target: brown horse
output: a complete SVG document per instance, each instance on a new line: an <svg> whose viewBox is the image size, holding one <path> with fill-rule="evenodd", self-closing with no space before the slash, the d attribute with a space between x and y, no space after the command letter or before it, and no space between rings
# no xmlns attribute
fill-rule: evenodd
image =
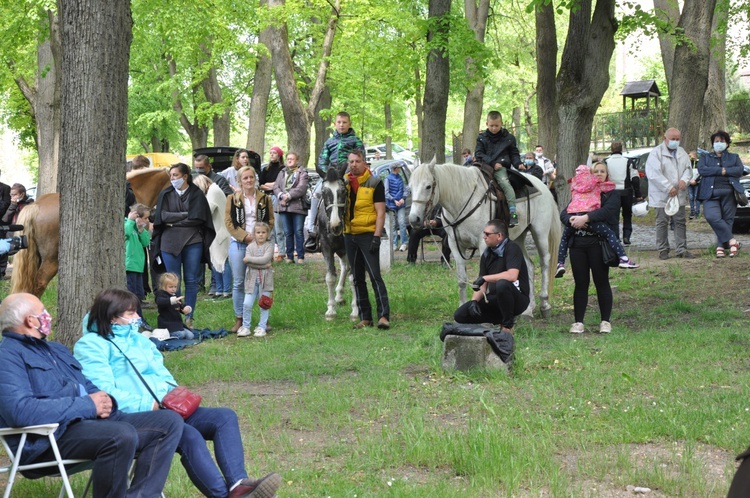
<svg viewBox="0 0 750 498"><path fill-rule="evenodd" d="M28 292L40 297L51 280L57 273L59 264L58 255L59 248L60 204L60 194L54 193L41 196L37 201L25 207L19 215L18 223L24 226L23 234L27 235L29 247L17 253L14 257L11 278L11 293ZM159 193L170 184L168 170L164 168L149 168L128 173L127 178L130 182L137 201L148 206L155 206Z"/></svg>

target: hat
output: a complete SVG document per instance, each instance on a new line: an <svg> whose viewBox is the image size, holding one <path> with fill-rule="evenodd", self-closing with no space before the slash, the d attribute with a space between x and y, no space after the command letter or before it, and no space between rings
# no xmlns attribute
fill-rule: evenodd
<svg viewBox="0 0 750 498"><path fill-rule="evenodd" d="M678 211L680 207L679 204L679 199L675 196L671 196L667 201L664 209L667 216L674 216Z"/></svg>
<svg viewBox="0 0 750 498"><path fill-rule="evenodd" d="M274 146L270 148L270 151L275 151L278 155L281 158L285 157L284 156L283 150L279 147L278 146Z"/></svg>
<svg viewBox="0 0 750 498"><path fill-rule="evenodd" d="M632 214L637 217L645 217L648 213L648 202L645 200L632 205Z"/></svg>

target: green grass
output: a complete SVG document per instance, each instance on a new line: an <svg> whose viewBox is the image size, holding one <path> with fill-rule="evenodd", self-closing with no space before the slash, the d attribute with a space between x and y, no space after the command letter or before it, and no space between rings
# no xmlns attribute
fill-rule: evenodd
<svg viewBox="0 0 750 498"><path fill-rule="evenodd" d="M458 302L454 274L434 263L407 267L400 260L385 277L392 311L392 330L352 330L347 306L338 307L339 317L327 323L324 318L327 297L322 263L277 266L275 302L270 321L274 329L265 340L231 337L165 355L167 365L179 381L204 395L205 405L234 407L241 420L248 472L256 476L275 469L285 477L279 497L391 497L608 496L630 484L650 487L665 496L725 496L733 471L733 456L750 444L750 370L747 310L750 306L746 256L720 262L703 258L688 266L678 260L659 265L642 252L641 270L611 272L615 298L612 334L572 336L566 332L572 321L572 281L569 275L555 281L552 319L521 319L516 327L517 351L511 375L491 372L443 372L440 367L442 346L438 336L442 322L449 321ZM199 300L195 323L200 327L229 327L233 321L231 300ZM172 496L199 496L175 458L165 494ZM56 481L19 481L14 496L56 496ZM592 329L600 322L593 286L585 324ZM43 297L54 316L55 285ZM469 275L477 274L476 260L469 264ZM145 314L155 324L154 311Z"/></svg>

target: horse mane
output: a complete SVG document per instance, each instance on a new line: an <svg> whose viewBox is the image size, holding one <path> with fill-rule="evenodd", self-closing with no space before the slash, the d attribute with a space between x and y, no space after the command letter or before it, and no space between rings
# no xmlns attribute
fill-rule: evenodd
<svg viewBox="0 0 750 498"><path fill-rule="evenodd" d="M436 164L433 170L433 174L436 178L440 186L439 196L441 205L451 204L456 205L464 203L471 194L475 187L477 192L484 192L487 187L482 178L479 168L462 166L448 163L449 164Z"/></svg>

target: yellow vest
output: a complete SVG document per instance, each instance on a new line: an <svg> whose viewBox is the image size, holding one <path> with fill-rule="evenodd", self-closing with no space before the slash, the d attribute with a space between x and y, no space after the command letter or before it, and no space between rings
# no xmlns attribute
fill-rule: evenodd
<svg viewBox="0 0 750 498"><path fill-rule="evenodd" d="M364 173L358 177L359 185L356 195L356 200L353 206L348 206L344 233L351 234L374 233L377 216L374 205L373 199L375 187L381 182L380 178L371 175L370 169L366 169ZM351 191L351 186L347 180L346 186L349 196Z"/></svg>

